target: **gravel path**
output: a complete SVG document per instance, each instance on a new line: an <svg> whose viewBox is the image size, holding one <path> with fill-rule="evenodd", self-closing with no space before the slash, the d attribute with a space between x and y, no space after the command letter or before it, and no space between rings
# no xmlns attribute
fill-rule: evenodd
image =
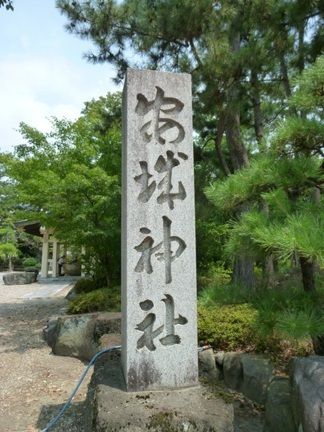
<svg viewBox="0 0 324 432"><path fill-rule="evenodd" d="M45 427L49 420L56 414L71 392L84 368L84 363L74 358L54 356L49 348L42 338L42 329L50 316L57 315L64 313L67 302L64 298L71 286L71 281L62 279L27 285L13 286L6 286L2 284L2 277L0 273L0 423L0 432L36 432ZM75 398L73 406L60 424L50 431L83 432L84 413L84 407L88 378Z"/></svg>

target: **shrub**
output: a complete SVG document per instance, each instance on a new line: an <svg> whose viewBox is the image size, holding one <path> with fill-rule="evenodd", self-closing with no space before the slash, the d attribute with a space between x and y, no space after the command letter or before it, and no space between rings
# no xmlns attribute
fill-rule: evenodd
<svg viewBox="0 0 324 432"><path fill-rule="evenodd" d="M40 269L41 266L40 263L37 258L32 257L28 257L24 259L23 259L22 263L24 268L33 268Z"/></svg>
<svg viewBox="0 0 324 432"><path fill-rule="evenodd" d="M74 314L84 313L100 311L109 311L113 312L120 311L121 305L120 291L120 287L116 287L112 288L105 288L97 289L87 293L80 294L71 302L67 312Z"/></svg>
<svg viewBox="0 0 324 432"><path fill-rule="evenodd" d="M242 304L238 305L216 305L212 307L208 307L203 305L199 305L198 310L198 328L199 340L212 345L216 349L232 350L241 349L248 350L257 343L255 335L254 327L258 314L257 310L251 304Z"/></svg>
<svg viewBox="0 0 324 432"><path fill-rule="evenodd" d="M224 267L224 263L217 263L211 263L204 272L201 272L198 279L198 284L199 288L202 288L210 286L222 286L230 283L232 271Z"/></svg>
<svg viewBox="0 0 324 432"><path fill-rule="evenodd" d="M293 355L303 355L312 353L311 337L324 335L324 295L323 282L319 281L317 292L311 293L304 292L295 280L282 282L276 289L260 289L256 291L247 290L243 287L230 285L220 286L209 286L200 292L199 301L199 332L200 338L211 344L216 348L233 349L250 349L252 344L256 351L269 353L275 360L287 359Z"/></svg>
<svg viewBox="0 0 324 432"><path fill-rule="evenodd" d="M88 293L97 289L100 288L95 280L91 279L82 278L77 281L74 286L74 289L77 294L86 293Z"/></svg>

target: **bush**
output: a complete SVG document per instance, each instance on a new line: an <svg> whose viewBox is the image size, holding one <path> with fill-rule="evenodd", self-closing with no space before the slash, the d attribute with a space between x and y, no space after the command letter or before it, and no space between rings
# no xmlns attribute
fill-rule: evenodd
<svg viewBox="0 0 324 432"><path fill-rule="evenodd" d="M322 279L318 284L318 292L310 293L304 292L298 283L293 279L280 284L277 289L260 289L256 291L247 290L243 287L230 285L220 286L209 286L200 292L199 301L199 335L201 339L211 344L218 349L249 349L253 346L257 352L265 352L271 355L274 360L287 359L293 355L306 355L312 352L311 338L324 335L324 292Z"/></svg>
<svg viewBox="0 0 324 432"><path fill-rule="evenodd" d="M40 269L41 265L37 258L32 257L28 257L24 259L23 259L22 263L24 268L33 268Z"/></svg>
<svg viewBox="0 0 324 432"><path fill-rule="evenodd" d="M84 293L88 293L97 289L100 288L95 280L91 279L82 278L77 281L74 286L74 291L78 294Z"/></svg>
<svg viewBox="0 0 324 432"><path fill-rule="evenodd" d="M204 272L200 272L198 279L198 287L201 288L212 286L223 286L229 284L231 280L232 271L224 267L224 263L216 262L218 263L211 263Z"/></svg>
<svg viewBox="0 0 324 432"><path fill-rule="evenodd" d="M86 293L79 294L69 305L68 312L73 314L86 313L90 312L105 311L115 312L120 311L121 307L120 287L116 287L112 288L105 288L97 289L93 291Z"/></svg>
<svg viewBox="0 0 324 432"><path fill-rule="evenodd" d="M203 305L199 305L198 310L198 331L199 339L205 343L210 344L216 349L220 350L249 350L256 345L257 341L255 335L254 326L258 316L258 311L252 305L246 304L238 305L216 305L212 307L208 307Z"/></svg>

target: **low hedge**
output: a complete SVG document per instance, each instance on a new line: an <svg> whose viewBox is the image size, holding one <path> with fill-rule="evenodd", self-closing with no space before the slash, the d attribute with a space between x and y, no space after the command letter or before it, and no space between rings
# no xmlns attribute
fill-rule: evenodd
<svg viewBox="0 0 324 432"><path fill-rule="evenodd" d="M74 286L74 291L78 294L84 293L88 293L95 290L100 288L95 280L86 278L82 278L77 281Z"/></svg>
<svg viewBox="0 0 324 432"><path fill-rule="evenodd" d="M237 305L215 305L211 307L200 305L198 307L198 335L201 342L212 345L216 350L249 350L257 344L257 340L255 332L255 325L258 316L258 312L251 304L239 304Z"/></svg>
<svg viewBox="0 0 324 432"><path fill-rule="evenodd" d="M87 293L81 293L73 300L71 302L67 311L72 314L86 313L100 311L105 311L116 312L121 310L121 304L120 287L109 288L105 287L91 291Z"/></svg>

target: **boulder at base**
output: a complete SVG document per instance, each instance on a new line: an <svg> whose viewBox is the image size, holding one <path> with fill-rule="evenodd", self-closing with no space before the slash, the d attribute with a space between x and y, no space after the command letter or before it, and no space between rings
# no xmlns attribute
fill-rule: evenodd
<svg viewBox="0 0 324 432"><path fill-rule="evenodd" d="M116 353L104 354L95 365L91 383L89 388L88 397L91 397L93 410L92 417L93 432L165 432L169 431L176 432L233 432L234 413L232 404L227 403L213 392L209 387L199 386L188 388L168 390L163 390L155 392L126 392L120 361L120 354Z"/></svg>
<svg viewBox="0 0 324 432"><path fill-rule="evenodd" d="M292 387L292 396L294 415L298 431L307 432L324 432L324 357L320 356L311 356L307 358L297 358L292 361L291 381Z"/></svg>
<svg viewBox="0 0 324 432"><path fill-rule="evenodd" d="M54 354L58 355L76 357L82 360L89 360L101 349L115 344L120 345L120 338L115 337L121 332L121 313L105 313L99 313L76 315L69 315L52 318L48 321L47 325L43 330L44 337ZM108 339L103 342L101 339L103 335L107 335Z"/></svg>
<svg viewBox="0 0 324 432"><path fill-rule="evenodd" d="M13 272L15 273L10 273L3 275L3 280L5 285L17 285L30 284L36 282L37 276L38 275L34 272Z"/></svg>
<svg viewBox="0 0 324 432"><path fill-rule="evenodd" d="M289 380L289 378L277 376L273 379L269 385L265 407L265 425L264 432L295 432L295 428L291 404L291 390Z"/></svg>

